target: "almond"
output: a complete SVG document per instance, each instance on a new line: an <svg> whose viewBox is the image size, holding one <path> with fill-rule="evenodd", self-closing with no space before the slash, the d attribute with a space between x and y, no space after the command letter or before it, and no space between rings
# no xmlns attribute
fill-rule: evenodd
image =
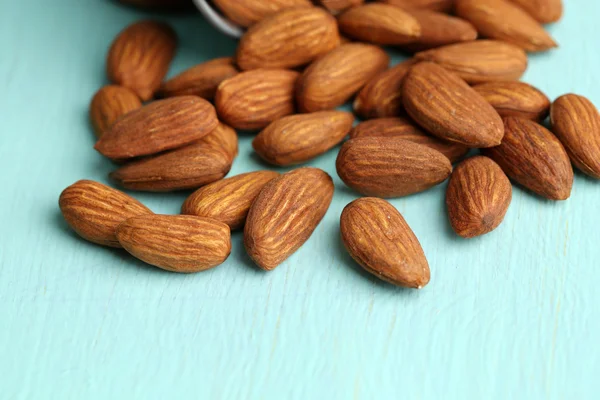
<svg viewBox="0 0 600 400"><path fill-rule="evenodd" d="M236 57L238 66L243 70L248 70L262 68L291 68L304 65L337 47L340 43L340 39L336 21L334 17L325 10L315 7L286 10L264 19L250 28L240 40Z"/></svg>
<svg viewBox="0 0 600 400"><path fill-rule="evenodd" d="M287 173L269 182L258 195L251 207L247 217L244 232L244 242L247 252L259 267L265 270L272 270L284 261L304 244L309 238L329 208L334 192L334 187L331 177L322 170L315 168L300 168Z"/></svg>
<svg viewBox="0 0 600 400"><path fill-rule="evenodd" d="M266 17L270 16L286 9L305 7L312 7L310 0L270 0L266 1L246 0L213 0L213 2L223 13L228 19L243 27L248 27L262 20Z"/></svg>
<svg viewBox="0 0 600 400"><path fill-rule="evenodd" d="M148 155L179 147L200 139L214 130L218 126L218 121L214 107L205 100L194 96L183 96L153 102L148 105L129 113L115 123L109 130L104 133L95 145L96 150L107 157L113 159L124 159Z"/></svg>
<svg viewBox="0 0 600 400"><path fill-rule="evenodd" d="M422 9L435 11L442 12L449 12L453 9L453 4L455 0L378 0L381 2L393 5L400 7L404 9Z"/></svg>
<svg viewBox="0 0 600 400"><path fill-rule="evenodd" d="M208 100L212 100L216 94L217 88L222 81L234 76L238 73L237 69L234 65L233 58L227 57L215 59L195 66L166 81L160 88L159 93L160 97L171 97L189 95L193 95L201 97Z"/></svg>
<svg viewBox="0 0 600 400"><path fill-rule="evenodd" d="M595 106L585 97L573 94L568 94L560 97L552 104L550 117L553 131L565 147L574 165L589 176L600 179L600 114Z"/></svg>
<svg viewBox="0 0 600 400"><path fill-rule="evenodd" d="M254 130L262 129L275 120L295 112L294 90L299 73L294 71L273 69L259 69L241 73L221 83L217 91L215 102L218 114L222 121L237 129Z"/></svg>
<svg viewBox="0 0 600 400"><path fill-rule="evenodd" d="M298 107L302 112L312 112L333 109L343 104L377 74L385 70L389 63L389 56L380 48L372 45L357 43L343 45L312 63L304 72L298 82L296 96Z"/></svg>
<svg viewBox="0 0 600 400"><path fill-rule="evenodd" d="M240 229L244 224L250 207L264 186L280 174L272 171L256 171L239 175L212 183L197 190L185 200L181 210L182 214L193 215L215 219L228 225L231 230Z"/></svg>
<svg viewBox="0 0 600 400"><path fill-rule="evenodd" d="M416 41L421 36L421 28L417 20L406 12L399 8L385 4L375 3L372 3L352 8L341 14L338 20L340 30L345 34L352 38L362 41L383 45L400 45Z"/></svg>
<svg viewBox="0 0 600 400"><path fill-rule="evenodd" d="M460 163L454 170L450 179L446 194L446 201L450 222L455 232L465 238L471 238L489 233L498 227L504 218L512 199L512 185L500 167L489 158L481 156L475 156Z"/></svg>
<svg viewBox="0 0 600 400"><path fill-rule="evenodd" d="M336 14L349 8L364 4L364 0L316 0L316 3L322 6L334 14Z"/></svg>
<svg viewBox="0 0 600 400"><path fill-rule="evenodd" d="M492 81L518 80L524 73L527 68L528 62L526 53L519 47L503 42L495 40L479 40L476 41L454 44L418 53L414 56L417 60L421 60L434 62L442 66L446 69L457 74L468 83L478 83Z"/></svg>
<svg viewBox="0 0 600 400"><path fill-rule="evenodd" d="M550 101L546 95L534 87L526 83L520 82L503 82L499 81L480 84L474 87L475 91L481 95L494 107L501 117L508 117L512 116L529 119L536 121L542 121L547 117L550 107Z"/></svg>
<svg viewBox="0 0 600 400"><path fill-rule="evenodd" d="M461 42L472 41L476 39L478 35L477 30L468 22L462 19L438 12L418 9L408 11L417 21L421 27L421 35L417 41L403 46L404 49L413 52L436 48L442 46Z"/></svg>
<svg viewBox="0 0 600 400"><path fill-rule="evenodd" d="M481 36L508 42L520 47L527 51L536 52L548 50L557 46L557 44L538 22L518 6L506 0L456 0L456 14L472 23L476 28Z"/></svg>
<svg viewBox="0 0 600 400"><path fill-rule="evenodd" d="M138 96L132 91L124 87L116 85L109 85L101 88L94 96L90 105L90 116L95 133L98 138L115 123L117 119L131 111L135 110L143 106Z"/></svg>
<svg viewBox="0 0 600 400"><path fill-rule="evenodd" d="M64 218L71 228L83 238L91 242L110 247L121 247L116 236L116 230L119 224L129 218L152 213L149 209L135 199L122 192L100 183L88 180L81 180L66 188L61 194L59 200L59 205Z"/></svg>
<svg viewBox="0 0 600 400"><path fill-rule="evenodd" d="M226 224L212 219L193 216L169 215L148 215L128 219L117 228L117 236L120 243L127 251L135 257L149 264L168 271L183 273L192 273L206 270L222 264L230 254L231 246L230 229Z"/></svg>
<svg viewBox="0 0 600 400"><path fill-rule="evenodd" d="M273 122L258 135L257 135L252 144L258 155L266 161L275 165L286 166L304 162L326 152L341 142L351 129L354 119L352 114L340 111L324 111L315 113L295 115L282 118Z"/></svg>
<svg viewBox="0 0 600 400"><path fill-rule="evenodd" d="M430 269L422 248L416 236L399 212L387 201L379 198L359 198L347 205L342 212L340 220L340 227L342 240L347 250L354 260L367 271L379 278L392 284L399 286L419 289L427 285L430 279Z"/></svg>
<svg viewBox="0 0 600 400"><path fill-rule="evenodd" d="M362 137L395 137L415 143L421 144L438 151L446 156L453 163L465 156L470 149L466 146L458 143L446 142L428 135L406 118L397 117L393 118L383 118L366 121L359 124L350 132L350 139Z"/></svg>
<svg viewBox="0 0 600 400"><path fill-rule="evenodd" d="M127 27L119 34L112 44L107 57L107 73L110 80L116 84L127 87L132 90L144 101L153 97L155 91L159 88L163 78L167 74L170 63L176 53L177 39L175 32L166 24L154 21L141 21Z"/></svg>
<svg viewBox="0 0 600 400"><path fill-rule="evenodd" d="M509 0L513 3L517 4L539 22L543 24L557 22L562 17L563 9L562 0Z"/></svg>
<svg viewBox="0 0 600 400"><path fill-rule="evenodd" d="M501 118L490 104L456 75L433 63L423 62L414 66L405 77L402 94L404 106L408 114L420 125L430 133L444 140L461 143L471 147L490 147L500 144L504 133L504 129Z"/></svg>
<svg viewBox="0 0 600 400"><path fill-rule="evenodd" d="M506 133L501 145L489 149L485 149L484 153L495 161L511 179L535 193L552 200L565 200L570 197L573 181L573 170L565 149L556 137L544 127L530 120L512 117L504 119Z"/></svg>
<svg viewBox="0 0 600 400"><path fill-rule="evenodd" d="M402 103L402 86L405 76L408 71L414 64L413 59L397 64L397 65L379 74L370 81L366 85L357 96L353 105L354 110L361 118L375 118L392 117L400 115L404 113L404 109Z"/></svg>
<svg viewBox="0 0 600 400"><path fill-rule="evenodd" d="M344 183L362 195L387 198L404 196L426 190L442 182L448 178L452 170L452 166L448 158L441 153L426 146L394 137L363 137L346 141L340 151L336 161L337 172Z"/></svg>

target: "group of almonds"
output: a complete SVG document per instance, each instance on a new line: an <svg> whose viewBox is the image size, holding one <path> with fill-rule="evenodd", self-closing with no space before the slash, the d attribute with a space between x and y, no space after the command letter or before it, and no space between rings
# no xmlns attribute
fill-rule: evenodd
<svg viewBox="0 0 600 400"><path fill-rule="evenodd" d="M114 84L98 90L91 103L91 117L98 139L94 148L120 166L109 176L123 188L141 191L195 190L183 204L180 215L157 215L125 193L93 181L78 181L60 195L61 212L72 228L85 239L105 246L122 247L134 256L157 267L176 272L197 272L222 264L231 251L230 230L244 229L244 244L250 257L264 270L273 270L308 240L328 209L335 189L331 177L321 169L304 167L283 174L262 170L225 178L238 152L236 130L257 131L252 148L264 161L280 167L304 163L343 143L335 163L341 181L364 197L349 203L342 212L340 226L342 239L350 255L365 269L380 278L400 286L421 288L430 281L429 267L422 248L400 213L384 199L422 192L450 178L446 198L450 222L458 235L469 238L489 233L501 223L512 199L511 180L547 199L564 200L570 196L573 179L572 165L600 180L600 113L586 98L569 93L552 102L538 89L518 81L528 66L527 52L546 51L557 45L541 24L558 21L562 14L561 0L316 0L214 0L214 4L233 22L249 28L241 39L235 57L204 62L163 83L178 43L174 31L162 22L142 21L125 28L114 41L107 56L107 75ZM390 59L381 46L393 46L414 55L411 59L388 69ZM365 121L355 126L352 113L334 110L354 97L354 112ZM180 5L183 1L121 0L140 5ZM475 147L483 154L461 160ZM542 125L549 113L551 129Z"/></svg>

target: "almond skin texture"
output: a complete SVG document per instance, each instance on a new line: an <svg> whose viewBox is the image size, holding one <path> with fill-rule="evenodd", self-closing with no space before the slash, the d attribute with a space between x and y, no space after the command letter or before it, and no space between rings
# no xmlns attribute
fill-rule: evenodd
<svg viewBox="0 0 600 400"><path fill-rule="evenodd" d="M351 113L339 111L323 111L309 114L302 114L285 117L273 122L258 135L257 135L252 144L258 155L269 163L280 166L286 166L305 162L317 156L326 152L341 142L352 128L354 118Z"/></svg>
<svg viewBox="0 0 600 400"><path fill-rule="evenodd" d="M213 100L218 87L221 82L236 75L238 71L234 64L233 58L227 57L215 59L195 66L166 81L161 87L159 93L159 97L171 97L189 95L201 97L207 100Z"/></svg>
<svg viewBox="0 0 600 400"><path fill-rule="evenodd" d="M315 61L304 72L297 83L296 101L301 112L312 112L333 109L345 103L372 78L387 68L389 63L389 57L386 52L376 46L358 43L343 45Z"/></svg>
<svg viewBox="0 0 600 400"><path fill-rule="evenodd" d="M356 114L365 119L391 117L398 116L404 114L404 110L402 102L402 86L405 76L414 63L413 59L398 64L374 77L358 94L354 102L353 107Z"/></svg>
<svg viewBox="0 0 600 400"><path fill-rule="evenodd" d="M506 0L457 0L455 10L456 14L472 23L476 28L481 36L507 42L520 47L527 51L532 52L545 51L558 46L557 44L538 22L518 6Z"/></svg>
<svg viewBox="0 0 600 400"><path fill-rule="evenodd" d="M504 218L512 199L512 186L509 180L500 167L489 158L481 156L475 156L464 161L455 168L450 179L446 195L446 201L450 222L455 232L460 236L466 238L471 238L489 233L498 227Z"/></svg>
<svg viewBox="0 0 600 400"><path fill-rule="evenodd" d="M484 154L494 160L510 178L524 187L541 196L553 200L565 200L570 197L573 181L573 170L565 149L556 137L544 127L532 121L513 117L504 119L506 129L506 133L501 145L496 147L484 150Z"/></svg>
<svg viewBox="0 0 600 400"><path fill-rule="evenodd" d="M71 228L83 238L94 243L111 247L121 247L116 236L117 227L126 219L141 215L152 214L152 211L135 199L122 192L100 183L88 180L81 180L66 188L61 194L59 200L59 205L64 218Z"/></svg>
<svg viewBox="0 0 600 400"><path fill-rule="evenodd" d="M563 7L562 0L509 0L513 3L518 5L539 22L543 24L557 22L562 17L563 11Z"/></svg>
<svg viewBox="0 0 600 400"><path fill-rule="evenodd" d="M133 24L123 30L113 42L107 57L107 73L110 80L114 83L131 89L144 101L151 99L167 73L171 61L174 57L177 45L177 38L175 32L166 24L154 21L142 21Z"/></svg>
<svg viewBox="0 0 600 400"><path fill-rule="evenodd" d="M269 182L258 195L251 207L247 217L244 232L244 242L247 252L259 267L268 271L274 269L303 245L309 238L327 211L333 197L334 187L331 177L322 170L315 168L300 168L287 173Z"/></svg>
<svg viewBox="0 0 600 400"><path fill-rule="evenodd" d="M584 173L596 179L600 179L600 114L595 106L585 97L573 94L560 96L552 105L550 117L553 131L565 147L574 165Z"/></svg>
<svg viewBox="0 0 600 400"><path fill-rule="evenodd" d="M455 73L467 82L472 84L491 81L497 81L518 80L524 73L527 68L528 62L526 53L519 47L496 40L480 40L476 41L454 44L418 53L414 56L418 60L434 62Z"/></svg>
<svg viewBox="0 0 600 400"><path fill-rule="evenodd" d="M352 8L340 15L338 21L341 32L350 37L362 41L382 45L400 45L416 41L421 36L421 28L416 19L406 12L399 8L385 4L375 3L370 3L364 5Z"/></svg>
<svg viewBox="0 0 600 400"><path fill-rule="evenodd" d="M479 94L494 107L502 118L511 116L540 121L544 120L548 115L550 107L550 101L546 95L534 87L526 83L520 82L503 82L499 81L480 84L473 87Z"/></svg>
<svg viewBox="0 0 600 400"><path fill-rule="evenodd" d="M262 20L266 17L270 16L286 9L305 7L312 7L310 0L270 0L266 1L246 0L213 0L213 2L223 13L228 19L243 27L248 27Z"/></svg>
<svg viewBox="0 0 600 400"><path fill-rule="evenodd" d="M215 219L228 225L232 231L243 227L250 207L260 192L267 183L280 175L276 172L264 170L246 173L212 183L197 190L185 200L181 209L182 214L193 215Z"/></svg>
<svg viewBox="0 0 600 400"><path fill-rule="evenodd" d="M94 96L90 105L90 117L95 133L98 138L118 120L122 116L134 110L141 108L142 104L138 96L131 90L121 86L115 85L109 85L101 88Z"/></svg>
<svg viewBox="0 0 600 400"><path fill-rule="evenodd" d="M277 119L295 112L294 92L299 73L294 71L273 69L259 69L241 73L221 83L217 91L215 102L217 111L221 120L236 129L253 130L261 129Z"/></svg>
<svg viewBox="0 0 600 400"><path fill-rule="evenodd" d="M464 157L470 149L466 146L458 143L446 142L431 136L427 134L406 118L396 117L394 118L383 118L366 121L358 124L350 133L350 139L362 137L395 137L415 143L421 144L438 151L446 156L453 163Z"/></svg>
<svg viewBox="0 0 600 400"><path fill-rule="evenodd" d="M426 190L446 180L451 174L452 166L448 158L441 153L426 146L394 137L363 137L346 141L340 151L336 161L337 172L344 183L362 195L386 198L399 197L408 195Z"/></svg>
<svg viewBox="0 0 600 400"><path fill-rule="evenodd" d="M461 143L471 147L490 147L500 144L504 133L504 129L501 118L490 104L459 77L434 63L423 62L414 66L405 77L402 93L404 107L409 115L421 126L430 133L444 140Z"/></svg>
<svg viewBox="0 0 600 400"><path fill-rule="evenodd" d="M397 6L404 9L422 9L441 12L449 12L452 10L453 6L455 0L378 0L381 2Z"/></svg>
<svg viewBox="0 0 600 400"><path fill-rule="evenodd" d="M415 42L402 47L406 50L412 52L420 51L461 42L472 41L476 39L478 35L477 30L468 22L462 19L437 12L425 10L410 10L409 12L417 21L421 27L421 37Z"/></svg>
<svg viewBox="0 0 600 400"><path fill-rule="evenodd" d="M171 272L186 273L200 272L222 264L229 256L231 249L230 229L226 224L212 219L193 216L169 215L151 215L131 218L122 223L117 230L117 236L122 247L135 257L149 264Z"/></svg>
<svg viewBox="0 0 600 400"><path fill-rule="evenodd" d="M340 225L342 240L347 250L354 260L366 270L380 279L397 286L420 289L430 281L430 269L421 245L413 232L400 213L387 201L381 199L368 197L356 200L347 205L341 214Z"/></svg>
<svg viewBox="0 0 600 400"><path fill-rule="evenodd" d="M364 3L364 0L316 0L315 2L334 14L336 14L351 7L355 7Z"/></svg>
<svg viewBox="0 0 600 400"><path fill-rule="evenodd" d="M243 70L248 70L262 68L292 68L304 65L339 46L340 39L336 20L331 14L320 8L312 7L287 10L266 18L251 27L240 40L236 56L238 66Z"/></svg>
<svg viewBox="0 0 600 400"><path fill-rule="evenodd" d="M109 130L104 133L95 145L95 149L105 156L112 159L124 159L155 154L167 150L179 147L198 140L210 133L218 126L218 121L214 107L206 100L193 96L183 96L153 102L139 109L129 113L115 123Z"/></svg>

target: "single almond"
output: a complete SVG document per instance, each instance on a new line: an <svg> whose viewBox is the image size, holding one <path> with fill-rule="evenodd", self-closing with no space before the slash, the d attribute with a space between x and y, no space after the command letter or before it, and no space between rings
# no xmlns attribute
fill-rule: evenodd
<svg viewBox="0 0 600 400"><path fill-rule="evenodd" d="M247 252L259 267L265 270L273 270L303 245L309 238L329 208L334 192L334 186L331 177L322 170L315 168L299 168L272 180L264 187L253 203L248 214L244 231L244 242Z"/></svg>
<svg viewBox="0 0 600 400"><path fill-rule="evenodd" d="M117 37L110 48L107 59L107 73L110 80L116 84L127 87L132 90L144 101L151 99L161 83L175 54L177 43L176 33L166 24L154 21L142 21L133 24L124 29Z"/></svg>
<svg viewBox="0 0 600 400"><path fill-rule="evenodd" d="M405 76L408 71L414 64L414 60L408 60L397 65L377 75L367 83L357 96L354 102L353 107L356 114L365 119L372 118L378 118L399 116L404 113L402 101L402 86Z"/></svg>
<svg viewBox="0 0 600 400"><path fill-rule="evenodd" d="M550 107L550 101L546 95L534 87L526 83L513 81L498 81L485 83L474 86L475 91L479 93L487 101L494 107L501 117L508 117L512 116L529 119L536 121L543 121L548 115Z"/></svg>
<svg viewBox="0 0 600 400"><path fill-rule="evenodd" d="M101 153L110 159L124 159L155 154L167 150L176 148L198 140L210 133L219 125L214 106L205 100L194 96L182 96L153 102L124 116L102 135L94 147Z"/></svg>
<svg viewBox="0 0 600 400"><path fill-rule="evenodd" d="M511 2L516 4L522 8L540 23L544 24L556 22L562 17L563 11L563 7L562 0L510 0Z"/></svg>
<svg viewBox="0 0 600 400"><path fill-rule="evenodd" d="M159 91L160 97L171 97L189 95L193 95L201 97L208 100L213 100L218 87L221 82L236 75L238 71L234 64L233 58L229 57L224 57L205 62L188 69L176 76L163 83Z"/></svg>
<svg viewBox="0 0 600 400"><path fill-rule="evenodd" d="M565 147L574 165L583 172L596 179L600 179L600 114L595 106L585 97L573 94L568 94L560 97L552 104L550 116L552 130Z"/></svg>
<svg viewBox="0 0 600 400"><path fill-rule="evenodd" d="M402 93L403 101L406 111L416 122L430 133L444 140L461 143L471 147L490 147L500 144L504 132L504 128L500 116L488 102L459 77L436 64L429 62L421 62L413 67L405 77Z"/></svg>
<svg viewBox="0 0 600 400"><path fill-rule="evenodd" d="M316 4L320 5L332 13L336 14L349 8L357 6L363 4L365 0L316 0Z"/></svg>
<svg viewBox="0 0 600 400"><path fill-rule="evenodd" d="M501 145L489 149L485 149L484 154L494 160L510 178L526 188L539 195L552 200L565 200L570 197L573 181L573 170L568 155L559 140L549 131L537 123L530 120L512 117L504 119L505 127L505 135Z"/></svg>
<svg viewBox="0 0 600 400"><path fill-rule="evenodd" d="M395 137L363 137L350 140L344 143L338 155L336 162L337 173L344 183L362 195L386 198L399 197L408 195L426 190L446 180L451 174L452 166L448 158L438 151L426 146Z"/></svg>
<svg viewBox="0 0 600 400"><path fill-rule="evenodd" d="M453 44L422 52L416 54L415 59L434 62L455 73L470 84L492 81L518 80L524 73L528 65L527 54L520 48L511 44L495 40L479 40L468 42Z"/></svg>
<svg viewBox="0 0 600 400"><path fill-rule="evenodd" d="M452 10L455 0L378 0L378 1L389 4L397 6L404 9L422 9L435 11L440 12L449 12Z"/></svg>
<svg viewBox="0 0 600 400"><path fill-rule="evenodd" d="M312 112L333 109L345 103L371 79L388 67L389 57L386 52L376 46L358 43L344 44L312 63L300 77L297 85L296 98L299 110L303 112Z"/></svg>
<svg viewBox="0 0 600 400"><path fill-rule="evenodd" d="M122 116L143 106L138 96L131 90L121 86L115 85L107 85L98 90L91 101L90 108L90 117L95 133L98 138L118 120Z"/></svg>
<svg viewBox="0 0 600 400"><path fill-rule="evenodd" d="M291 68L305 65L321 55L325 54L340 45L340 39L336 21L332 15L323 9L315 7L286 10L266 18L251 27L241 38L236 55L237 64L243 70L248 70L262 68Z"/></svg>
<svg viewBox="0 0 600 400"><path fill-rule="evenodd" d="M520 47L529 52L536 52L548 50L558 46L552 38L537 21L521 8L507 0L456 0L455 12L458 16L467 20L475 26L481 36L507 42Z"/></svg>
<svg viewBox="0 0 600 400"><path fill-rule="evenodd" d="M211 218L225 223L233 230L242 228L245 222L250 207L260 192L267 183L280 175L276 172L263 170L239 175L212 183L197 190L185 200L181 210L182 214Z"/></svg>
<svg viewBox="0 0 600 400"><path fill-rule="evenodd" d="M430 281L430 269L423 250L416 236L399 212L388 202L382 199L366 197L355 200L345 207L340 217L340 227L342 240L347 250L354 260L366 270L378 278L398 286L421 289Z"/></svg>
<svg viewBox="0 0 600 400"><path fill-rule="evenodd" d="M406 118L398 117L386 118L374 119L363 122L354 127L350 134L351 139L362 137L395 137L415 143L421 144L438 151L446 156L453 163L459 160L465 156L470 149L466 146L458 143L448 142L438 139L427 134L412 122Z"/></svg>
<svg viewBox="0 0 600 400"><path fill-rule="evenodd" d="M417 20L408 13L397 7L385 4L375 3L370 3L360 6L351 8L340 15L338 21L341 32L350 37L358 40L383 45L400 45L416 41L421 36L421 28Z"/></svg>
<svg viewBox="0 0 600 400"><path fill-rule="evenodd" d="M274 69L259 69L244 72L222 82L218 88L215 100L216 109L221 120L236 129L253 130L261 129L277 119L295 112L294 90L299 73L294 71Z"/></svg>
<svg viewBox="0 0 600 400"><path fill-rule="evenodd" d="M246 0L213 0L214 5L218 7L229 20L243 27L249 27L267 17L287 9L313 6L310 0L270 0L266 1Z"/></svg>
<svg viewBox="0 0 600 400"><path fill-rule="evenodd" d="M135 199L122 192L100 183L88 180L81 180L66 188L60 195L59 204L63 217L72 229L83 238L91 242L110 247L121 247L116 236L116 229L122 222L129 218L142 215L152 214L152 211Z"/></svg>
<svg viewBox="0 0 600 400"><path fill-rule="evenodd" d="M117 237L122 247L135 257L149 264L171 272L186 273L192 273L206 270L222 264L228 257L231 251L231 240L230 229L226 224L212 219L193 216L171 215L147 215L128 219L117 228Z"/></svg>
<svg viewBox="0 0 600 400"><path fill-rule="evenodd" d="M326 152L341 142L352 128L354 118L351 113L339 111L323 111L307 114L302 114L285 117L275 121L256 136L252 144L258 155L266 161L275 165L286 166L305 162Z"/></svg>
<svg viewBox="0 0 600 400"><path fill-rule="evenodd" d="M463 19L438 12L418 9L408 11L417 21L421 27L421 35L417 41L403 46L403 49L412 52L425 50L456 43L471 41L475 40L478 35L477 31L472 24Z"/></svg>
<svg viewBox="0 0 600 400"><path fill-rule="evenodd" d="M460 163L454 170L450 179L446 194L446 202L451 226L457 234L465 238L471 238L489 233L498 227L504 218L512 199L512 185L502 169L491 159L483 156L474 156Z"/></svg>

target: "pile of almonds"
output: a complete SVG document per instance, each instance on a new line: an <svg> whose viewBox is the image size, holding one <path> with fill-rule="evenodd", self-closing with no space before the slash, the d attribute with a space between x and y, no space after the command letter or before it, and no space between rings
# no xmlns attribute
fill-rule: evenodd
<svg viewBox="0 0 600 400"><path fill-rule="evenodd" d="M528 66L527 52L545 51L558 46L541 24L558 21L563 13L560 0L315 0L214 0L225 16L248 29L241 39L235 56L203 62L164 82L178 43L174 31L162 22L142 21L125 28L114 41L107 56L107 75L114 84L101 88L92 99L90 112L98 140L94 148L119 166L109 176L124 189L159 192L195 189L184 203L180 215L157 215L125 193L93 181L78 181L63 191L59 203L66 221L81 237L104 246L122 247L135 257L166 270L189 273L208 269L223 263L231 252L230 230L243 229L246 252L264 271L276 268L307 241L328 210L335 189L331 177L321 169L304 167L283 174L262 170L225 178L238 153L236 130L257 131L252 147L263 160L278 167L302 164L342 144L336 163L337 174L348 187L365 196L346 205L340 219L341 237L349 253L364 269L393 284L420 289L430 281L430 270L420 243L399 212L385 200L424 191L449 179L446 200L450 223L458 235L468 238L486 234L500 225L513 198L511 180L536 194L555 201L569 198L574 178L572 164L586 174L600 180L600 113L586 98L570 93L551 102L540 90L518 81ZM380 46L392 46L414 57L389 69L390 58ZM181 6L185 1L121 0L143 6ZM354 126L354 114L335 110L353 98L354 113L365 121ZM481 154L462 160L471 149L481 149ZM550 114L550 129L542 125Z"/></svg>

